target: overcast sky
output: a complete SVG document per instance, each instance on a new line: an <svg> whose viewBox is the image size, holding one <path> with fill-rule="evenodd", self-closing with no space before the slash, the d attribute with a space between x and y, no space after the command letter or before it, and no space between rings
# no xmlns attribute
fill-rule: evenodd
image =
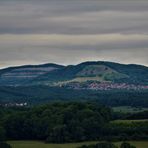
<svg viewBox="0 0 148 148"><path fill-rule="evenodd" d="M86 61L111 61L123 63L132 63L148 65L148 0L0 0L0 68L14 65L35 64L48 63L71 64L75 64Z"/></svg>

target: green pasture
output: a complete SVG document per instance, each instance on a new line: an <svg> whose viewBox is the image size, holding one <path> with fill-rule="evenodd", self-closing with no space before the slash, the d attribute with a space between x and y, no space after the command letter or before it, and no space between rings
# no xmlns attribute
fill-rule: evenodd
<svg viewBox="0 0 148 148"><path fill-rule="evenodd" d="M61 144L46 144L42 142L38 141L10 141L7 143L11 144L12 148L78 148L76 147L80 146L84 144L88 144L87 145L96 143L98 142L87 142L77 143ZM130 143L134 145L138 148L148 148L148 141L130 141ZM115 144L119 146L122 143L120 142L116 142Z"/></svg>
<svg viewBox="0 0 148 148"><path fill-rule="evenodd" d="M128 113L136 113L146 111L148 111L148 108L132 107L130 106L120 106L118 107L113 107L113 109L115 112Z"/></svg>

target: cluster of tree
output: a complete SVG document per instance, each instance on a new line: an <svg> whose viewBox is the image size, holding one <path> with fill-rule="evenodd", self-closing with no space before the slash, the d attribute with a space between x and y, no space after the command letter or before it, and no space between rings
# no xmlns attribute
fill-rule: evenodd
<svg viewBox="0 0 148 148"><path fill-rule="evenodd" d="M61 143L68 142L74 142L92 140L138 140L148 140L148 121L138 123L134 122L124 123L110 122L113 117L113 113L111 109L107 107L97 104L99 103L77 102L54 102L56 103L51 103L44 105L34 107L22 108L0 108L0 135L1 139L5 139L5 134L7 139L18 140L43 140L47 142Z"/></svg>
<svg viewBox="0 0 148 148"><path fill-rule="evenodd" d="M141 112L135 113L126 117L126 119L136 120L141 119L148 119L148 111L145 111Z"/></svg>
<svg viewBox="0 0 148 148"><path fill-rule="evenodd" d="M107 127L106 127L102 130L103 136L107 136L105 137L103 137L103 139L112 140L117 140L121 141L126 140L147 140L148 138L148 121L136 122L132 121L134 122L126 122L122 121L124 122L113 122L107 125Z"/></svg>
<svg viewBox="0 0 148 148"><path fill-rule="evenodd" d="M10 148L12 147L8 144L4 142L0 142L0 148Z"/></svg>
<svg viewBox="0 0 148 148"><path fill-rule="evenodd" d="M12 147L8 144L4 142L0 142L0 148L10 148Z"/></svg>
<svg viewBox="0 0 148 148"><path fill-rule="evenodd" d="M119 148L117 146L111 143L107 142L102 142L104 143L100 143L89 145L84 145L77 148ZM123 142L120 147L121 148L136 148L136 147L130 144L131 143Z"/></svg>
<svg viewBox="0 0 148 148"><path fill-rule="evenodd" d="M5 132L4 128L0 127L0 141L4 141L6 137L5 136Z"/></svg>
<svg viewBox="0 0 148 148"><path fill-rule="evenodd" d="M111 118L111 111L110 109L103 106L96 105L92 103L76 103L78 102L64 103L61 102L57 103L52 103L38 107L34 107L29 110L30 111L24 110L20 110L10 111L3 114L1 119L0 120L1 124L5 129L7 138L12 139L17 139L15 140L22 139L28 139L45 140L48 142L54 142L59 143L77 141L91 140L95 140L99 138L99 134L103 126L109 122Z"/></svg>
<svg viewBox="0 0 148 148"><path fill-rule="evenodd" d="M6 138L5 136L5 132L4 128L0 127L0 148L10 148L12 147L8 144L3 141L7 139L4 138Z"/></svg>

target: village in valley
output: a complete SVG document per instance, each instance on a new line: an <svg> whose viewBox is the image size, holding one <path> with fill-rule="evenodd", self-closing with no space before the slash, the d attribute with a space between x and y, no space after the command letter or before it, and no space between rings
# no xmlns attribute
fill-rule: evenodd
<svg viewBox="0 0 148 148"><path fill-rule="evenodd" d="M146 90L148 89L148 85L138 85L134 84L122 83L116 83L100 82L102 83L98 82L92 82L82 83L76 82L72 82L70 83L64 84L59 87L65 87L71 89L83 89L98 90L117 90L115 89L120 90Z"/></svg>

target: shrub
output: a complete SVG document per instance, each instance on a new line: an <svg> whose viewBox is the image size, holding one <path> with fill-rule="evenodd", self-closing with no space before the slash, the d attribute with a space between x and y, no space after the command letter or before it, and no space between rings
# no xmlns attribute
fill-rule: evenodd
<svg viewBox="0 0 148 148"><path fill-rule="evenodd" d="M123 142L120 147L121 148L136 148L136 147L130 144L131 143Z"/></svg>
<svg viewBox="0 0 148 148"><path fill-rule="evenodd" d="M0 143L0 148L10 148L12 147L8 144L3 142Z"/></svg>

